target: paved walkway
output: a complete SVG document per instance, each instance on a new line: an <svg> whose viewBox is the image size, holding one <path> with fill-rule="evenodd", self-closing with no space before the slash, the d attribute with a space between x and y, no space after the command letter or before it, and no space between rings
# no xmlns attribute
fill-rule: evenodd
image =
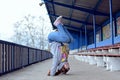
<svg viewBox="0 0 120 80"><path fill-rule="evenodd" d="M49 59L51 60L47 60L39 63L34 64L30 66L19 70L8 74L4 75L0 77L0 80L120 80L120 71L116 72L106 71L105 68L98 67L95 65L90 65L87 63L81 62L75 59L74 59L73 55L72 58L70 55L69 61L71 66L71 70L67 73L69 74L64 75L54 76L55 77L49 76L47 76L47 72L48 70L51 66L51 61L53 60Z"/></svg>

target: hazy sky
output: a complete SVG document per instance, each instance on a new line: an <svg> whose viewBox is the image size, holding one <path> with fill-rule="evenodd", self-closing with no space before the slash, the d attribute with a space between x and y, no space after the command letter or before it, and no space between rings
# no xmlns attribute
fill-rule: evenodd
<svg viewBox="0 0 120 80"><path fill-rule="evenodd" d="M23 17L29 14L37 16L40 16L41 15L45 17L45 19L48 19L48 16L45 8L44 5L40 7L39 4L41 1L42 0L0 0L0 11L1 9L0 14L0 35L1 33L0 37L6 38L12 35L13 35L13 24L18 21L22 19L23 19Z"/></svg>

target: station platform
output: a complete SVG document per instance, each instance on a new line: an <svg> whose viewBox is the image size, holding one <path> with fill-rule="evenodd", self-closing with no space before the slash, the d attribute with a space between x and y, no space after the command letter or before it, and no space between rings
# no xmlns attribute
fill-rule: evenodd
<svg viewBox="0 0 120 80"><path fill-rule="evenodd" d="M50 67L51 67L52 59L50 59L34 64L32 64L32 65L18 70L7 74L1 76L0 79L1 80L120 80L120 71L114 71L116 72L110 71L104 70L106 69L102 67L98 67L95 65L91 65L87 63L81 62L76 59L74 59L76 58L72 55L69 56L69 61L71 68L69 72L65 75L61 74L57 76L47 76L47 73Z"/></svg>

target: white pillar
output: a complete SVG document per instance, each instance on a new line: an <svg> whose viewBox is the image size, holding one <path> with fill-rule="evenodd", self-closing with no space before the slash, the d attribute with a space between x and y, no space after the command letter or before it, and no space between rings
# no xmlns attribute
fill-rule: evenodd
<svg viewBox="0 0 120 80"><path fill-rule="evenodd" d="M120 57L109 57L108 61L110 64L110 69L111 71L115 71L120 70ZM119 54L119 48L117 49L111 49L110 52L112 54Z"/></svg>
<svg viewBox="0 0 120 80"><path fill-rule="evenodd" d="M110 65L110 70L112 71L116 71L120 70L120 57L109 57Z"/></svg>
<svg viewBox="0 0 120 80"><path fill-rule="evenodd" d="M106 70L110 70L110 65L108 59L109 58L105 56L104 55L103 60L105 64L104 66L106 67ZM106 50L102 50L103 55L104 54L108 54L109 52L109 50L105 49Z"/></svg>
<svg viewBox="0 0 120 80"><path fill-rule="evenodd" d="M103 56L96 56L95 58L97 65L97 66L104 67L104 65ZM96 53L97 54L102 54L102 51L101 50L97 50Z"/></svg>
<svg viewBox="0 0 120 80"><path fill-rule="evenodd" d="M89 64L94 65L96 64L95 57L93 56L88 56L89 60ZM91 54L95 54L95 52L93 51L91 52L89 53Z"/></svg>

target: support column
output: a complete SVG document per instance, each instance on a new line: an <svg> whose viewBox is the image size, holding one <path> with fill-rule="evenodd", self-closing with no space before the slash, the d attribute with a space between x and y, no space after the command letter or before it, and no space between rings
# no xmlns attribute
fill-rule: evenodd
<svg viewBox="0 0 120 80"><path fill-rule="evenodd" d="M113 29L113 25L112 12L112 0L109 0L109 4L110 14L110 26L111 38L112 46L114 43L114 38Z"/></svg>
<svg viewBox="0 0 120 80"><path fill-rule="evenodd" d="M117 22L116 17L112 18L114 19L114 23L113 30L114 34L113 32L114 37L117 36Z"/></svg>
<svg viewBox="0 0 120 80"><path fill-rule="evenodd" d="M103 34L102 27L100 27L101 33L100 32L101 37L100 35L101 41L103 41Z"/></svg>
<svg viewBox="0 0 120 80"><path fill-rule="evenodd" d="M82 51L82 31L80 31L80 45Z"/></svg>
<svg viewBox="0 0 120 80"><path fill-rule="evenodd" d="M85 41L86 51L87 49L87 26L85 24Z"/></svg>
<svg viewBox="0 0 120 80"><path fill-rule="evenodd" d="M96 27L95 23L96 19L95 20L95 15L93 15L93 23L94 35L94 39L95 49L96 47Z"/></svg>

